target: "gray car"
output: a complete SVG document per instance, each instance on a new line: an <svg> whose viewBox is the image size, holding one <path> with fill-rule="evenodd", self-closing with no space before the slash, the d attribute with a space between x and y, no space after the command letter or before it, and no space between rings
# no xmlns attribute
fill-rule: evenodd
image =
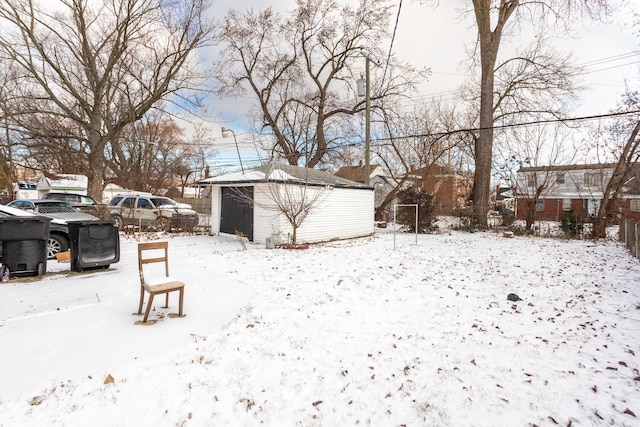
<svg viewBox="0 0 640 427"><path fill-rule="evenodd" d="M48 258L54 258L58 252L66 252L69 248L68 221L76 221L97 220L98 218L92 215L85 213L79 211L67 203L54 200L15 200L6 205L7 207L21 210L28 214L40 215L52 218L47 248L48 252Z"/></svg>

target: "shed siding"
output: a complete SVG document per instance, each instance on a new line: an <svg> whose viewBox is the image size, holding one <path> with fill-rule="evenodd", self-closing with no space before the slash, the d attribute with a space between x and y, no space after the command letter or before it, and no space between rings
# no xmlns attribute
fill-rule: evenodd
<svg viewBox="0 0 640 427"><path fill-rule="evenodd" d="M282 220L286 221L276 207L270 195L269 184L260 183L256 185L254 191L254 242L259 243L264 243L267 237L279 237L282 226Z"/></svg>
<svg viewBox="0 0 640 427"><path fill-rule="evenodd" d="M326 190L325 197L312 211L298 230L297 243L307 242L311 243L316 242L357 237L373 234L374 230L374 191L366 189L355 189L334 188ZM292 231L287 221L283 228L283 239Z"/></svg>
<svg viewBox="0 0 640 427"><path fill-rule="evenodd" d="M212 186L211 191L211 208L210 235L218 235L220 228L221 202L221 186Z"/></svg>

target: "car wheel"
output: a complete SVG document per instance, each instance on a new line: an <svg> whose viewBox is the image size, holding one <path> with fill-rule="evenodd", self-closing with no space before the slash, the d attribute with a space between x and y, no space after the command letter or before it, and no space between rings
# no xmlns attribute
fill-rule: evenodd
<svg viewBox="0 0 640 427"><path fill-rule="evenodd" d="M114 222L119 231L122 231L124 225L122 217L119 215L112 215L111 218Z"/></svg>
<svg viewBox="0 0 640 427"><path fill-rule="evenodd" d="M156 221L156 229L159 231L167 231L170 229L170 225L171 221L168 218L164 217L159 217Z"/></svg>
<svg viewBox="0 0 640 427"><path fill-rule="evenodd" d="M56 254L60 252L65 252L69 249L69 245L67 239L61 235L55 234L50 234L47 244L47 258L50 259L55 258Z"/></svg>

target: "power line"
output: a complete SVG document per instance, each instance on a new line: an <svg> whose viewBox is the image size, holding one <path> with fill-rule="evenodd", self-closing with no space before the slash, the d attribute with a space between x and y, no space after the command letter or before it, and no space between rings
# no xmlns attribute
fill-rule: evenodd
<svg viewBox="0 0 640 427"><path fill-rule="evenodd" d="M394 28L390 45L384 70L383 76L383 80L385 78L387 70L390 60L392 52L394 42L396 35L397 30L402 6L402 0L400 0L396 17L396 20Z"/></svg>
<svg viewBox="0 0 640 427"><path fill-rule="evenodd" d="M592 120L615 117L640 113L640 110L630 110L632 111L585 116L570 118L565 118L538 120L529 122L498 125L487 127L466 128L443 132L438 132L400 136L393 137L393 139L413 138L439 136L446 136L459 133L476 132L489 129L500 129L520 127L524 127L534 125L571 122ZM391 137L372 138L372 141L384 141L391 140Z"/></svg>

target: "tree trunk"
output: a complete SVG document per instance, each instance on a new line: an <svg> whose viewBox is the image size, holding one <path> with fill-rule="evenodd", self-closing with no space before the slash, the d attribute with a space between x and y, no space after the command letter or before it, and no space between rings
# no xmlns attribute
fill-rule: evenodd
<svg viewBox="0 0 640 427"><path fill-rule="evenodd" d="M640 129L640 120L635 126L625 145L618 161L603 193L603 197L597 215L593 221L592 238L597 239L606 237L606 228L611 217L616 214L615 210L616 204L623 186L629 174L631 165L637 157L637 153L640 143L638 136Z"/></svg>
<svg viewBox="0 0 640 427"><path fill-rule="evenodd" d="M519 3L517 0L508 1L502 0L499 7L497 21L494 29L492 31L491 16L491 7L494 2L483 0L473 0L480 47L481 77L480 107L479 124L480 128L478 137L475 143L475 161L474 182L472 195L475 221L479 227L486 228L491 186L491 173L493 152L494 92L494 71L502 33L504 26Z"/></svg>
<svg viewBox="0 0 640 427"><path fill-rule="evenodd" d="M106 159L104 153L104 149L106 142L99 131L88 131L88 143L91 148L88 154L88 170L87 168L88 186L87 191L89 196L98 201L102 201L103 185L103 179L106 166Z"/></svg>

